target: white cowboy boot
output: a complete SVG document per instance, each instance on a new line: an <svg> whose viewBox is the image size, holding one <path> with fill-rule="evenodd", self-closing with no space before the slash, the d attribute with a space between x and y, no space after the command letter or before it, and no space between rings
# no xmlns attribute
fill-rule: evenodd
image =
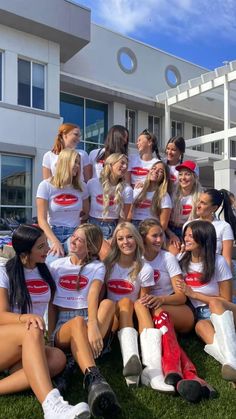
<svg viewBox="0 0 236 419"><path fill-rule="evenodd" d="M138 333L134 328L130 327L126 327L121 329L118 333L123 361L123 367L124 365L123 374L125 378L128 386L133 386L131 385L137 386L139 382L140 375L142 371L142 366L140 360L138 348Z"/></svg>

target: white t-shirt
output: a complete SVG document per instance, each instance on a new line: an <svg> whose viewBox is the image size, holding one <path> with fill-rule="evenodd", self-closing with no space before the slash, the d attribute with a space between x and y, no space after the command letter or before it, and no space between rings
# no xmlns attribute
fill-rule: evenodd
<svg viewBox="0 0 236 419"><path fill-rule="evenodd" d="M199 292L209 296L219 296L219 285L218 283L232 278L232 274L230 269L228 265L223 256L219 255L216 255L215 272L213 276L208 283L204 284L201 283L201 279L203 275L202 272L203 267L201 262L197 263L190 262L188 272L184 274L184 279L187 285L191 287L195 292ZM191 301L194 307L206 306L206 303L196 299L190 298Z"/></svg>
<svg viewBox="0 0 236 419"><path fill-rule="evenodd" d="M56 167L56 165L58 158L59 155L56 154L51 151L49 151L45 153L43 157L42 166L47 168L52 171L51 172L53 176L55 175ZM80 175L80 179L83 181L84 181L84 177L83 170L89 163L89 157L87 152L83 150L78 149L76 150L80 155L81 159L81 163L80 167L81 167Z"/></svg>
<svg viewBox="0 0 236 419"><path fill-rule="evenodd" d="M212 221L212 225L215 227L217 240L216 249L216 253L221 255L223 246L223 241L230 240L234 240L234 237L232 229L230 225L230 224L223 220L215 219ZM189 221L185 223L183 227L183 232L188 223L191 221ZM201 220L199 219L195 219L197 220L192 220L194 221Z"/></svg>
<svg viewBox="0 0 236 419"><path fill-rule="evenodd" d="M104 159L100 159L98 162L96 161L98 154L103 153L105 150L105 148L101 148L103 149L95 149L90 152L89 157L89 163L92 165L93 169L93 173L92 177L95 178L100 178L100 175L103 168L104 163Z"/></svg>
<svg viewBox="0 0 236 419"><path fill-rule="evenodd" d="M169 178L171 182L172 183L176 186L178 183L178 177L179 173L176 169L176 165L168 165L169 173Z"/></svg>
<svg viewBox="0 0 236 419"><path fill-rule="evenodd" d="M88 193L91 200L90 205L90 209L89 216L100 219L104 218L103 213L104 208L103 203L103 189L101 183L98 178L93 178L88 181L87 185L88 189ZM115 187L111 187L110 190L111 195L110 196L110 200L109 205L108 212L105 217L107 219L116 220L120 217L120 213L121 209L119 205L114 205L114 197L113 192L115 191ZM132 204L133 200L133 191L130 185L126 184L121 194L124 204Z"/></svg>
<svg viewBox="0 0 236 419"><path fill-rule="evenodd" d="M50 179L46 179L48 180L44 180L39 184L37 192L37 198L41 198L48 201L48 221L51 226L58 226L75 227L80 224L80 214L83 208L83 202L88 196L87 186L83 181L81 184L83 190L82 192L71 187L66 187L62 189L57 188L50 183Z"/></svg>
<svg viewBox="0 0 236 419"><path fill-rule="evenodd" d="M119 301L123 298L128 298L134 302L139 298L140 289L142 288L149 287L154 285L154 273L152 268L148 263L144 263L144 264L135 281L131 281L129 277L129 273L133 268L122 268L117 262L113 268L109 278L107 282L107 297L113 301Z"/></svg>
<svg viewBox="0 0 236 419"><path fill-rule="evenodd" d="M171 280L174 276L181 275L182 273L181 269L177 260L174 255L168 252L161 249L157 256L151 261L149 260L144 260L153 268L154 272L154 277L155 285L151 289L150 294L160 296L173 294L174 292L172 285Z"/></svg>
<svg viewBox="0 0 236 419"><path fill-rule="evenodd" d="M152 199L154 194L154 190L153 192L147 192L146 197L143 201L141 201L138 205L133 207L133 211L132 218L134 220L143 220L147 218L155 218L157 219L158 217L153 215L151 211ZM161 209L168 208L172 208L172 202L170 197L168 193L166 193L163 197L161 201ZM134 188L133 192L133 196L134 200L135 200L142 190L142 188Z"/></svg>
<svg viewBox="0 0 236 419"><path fill-rule="evenodd" d="M26 284L29 293L31 298L32 304L31 314L36 314L43 317L46 310L51 297L51 292L50 287L46 281L42 278L39 272L37 266L34 270L24 268L24 272ZM9 278L7 274L5 266L0 266L0 288L4 288L8 290L9 295L10 289ZM11 309L13 312L17 313L21 312L20 311L17 305Z"/></svg>
<svg viewBox="0 0 236 419"><path fill-rule="evenodd" d="M88 301L87 301L89 289L94 280L104 281L105 273L105 267L103 263L97 260L93 261L86 265L81 269L81 265L76 265L71 263L70 257L65 257L56 260L50 264L50 269L56 284L56 291L54 297L53 304L64 308L73 309L80 309L88 307ZM78 276L79 274L79 288L77 290Z"/></svg>
<svg viewBox="0 0 236 419"><path fill-rule="evenodd" d="M142 160L139 155L135 154L129 156L128 171L131 172L131 185L135 185L139 182L145 183L144 182L148 173L151 168L156 162L160 161L157 157L150 159L152 160L146 161Z"/></svg>
<svg viewBox="0 0 236 419"><path fill-rule="evenodd" d="M170 220L171 222L175 221L174 222L174 224L178 226L182 226L188 219L192 210L192 195L187 195L189 196L185 196L180 199L180 211L175 220L174 221L173 219L173 212L171 215Z"/></svg>

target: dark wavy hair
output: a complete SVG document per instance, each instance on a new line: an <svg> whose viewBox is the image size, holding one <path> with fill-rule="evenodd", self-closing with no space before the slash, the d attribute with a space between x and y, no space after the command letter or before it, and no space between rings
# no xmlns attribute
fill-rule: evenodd
<svg viewBox="0 0 236 419"><path fill-rule="evenodd" d="M183 137L181 136L174 136L169 139L166 145L165 152L166 152L168 144L173 143L180 152L181 154L180 163L184 162L183 161L185 150L185 141Z"/></svg>
<svg viewBox="0 0 236 419"><path fill-rule="evenodd" d="M9 297L10 307L12 308L16 305L18 306L20 313L24 314L28 312L32 309L32 301L26 285L24 271L24 267L20 256L30 254L33 247L38 238L40 238L44 232L40 227L33 225L22 224L13 232L12 239L12 245L16 255L6 263L6 271L9 278ZM52 293L55 293L55 284L47 265L44 263L39 263L36 265L41 276L49 285Z"/></svg>
<svg viewBox="0 0 236 419"><path fill-rule="evenodd" d="M161 159L159 152L158 145L158 141L156 135L155 135L147 129L144 129L139 135L139 136L143 135L149 140L151 140L152 146L152 153L154 153L155 151L156 156L160 161Z"/></svg>
<svg viewBox="0 0 236 419"><path fill-rule="evenodd" d="M105 141L104 145L106 150L100 149L97 155L96 160L98 162L101 160L105 160L106 158L112 154L117 153L128 155L128 154L129 132L127 128L121 125L113 125L108 132ZM127 142L126 140L127 137Z"/></svg>
<svg viewBox="0 0 236 419"><path fill-rule="evenodd" d="M203 267L203 276L201 280L203 284L209 283L215 271L216 249L216 232L214 227L211 222L205 221L197 220L189 223L185 226L183 234L184 239L187 228L190 228L192 231L192 235L194 240L200 247L201 251L201 255ZM186 251L183 257L180 262L181 269L185 272L188 272L189 265L191 261L191 251Z"/></svg>
<svg viewBox="0 0 236 419"><path fill-rule="evenodd" d="M220 209L219 216L222 212L226 222L228 222L233 230L234 238L236 241L236 219L232 209L232 206L230 198L230 192L224 189L219 190L215 189L207 189L202 192L209 196L211 200L211 203L213 206L217 206L217 210L220 206L222 206L221 211Z"/></svg>

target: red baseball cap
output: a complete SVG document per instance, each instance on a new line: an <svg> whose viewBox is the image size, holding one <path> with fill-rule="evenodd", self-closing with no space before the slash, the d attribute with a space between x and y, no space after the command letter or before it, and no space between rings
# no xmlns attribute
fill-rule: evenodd
<svg viewBox="0 0 236 419"><path fill-rule="evenodd" d="M184 161L181 165L180 163L177 167L176 165L176 170L179 171L183 169L186 169L192 172L197 176L199 176L199 169L197 165L194 161L190 161L190 160L188 161Z"/></svg>

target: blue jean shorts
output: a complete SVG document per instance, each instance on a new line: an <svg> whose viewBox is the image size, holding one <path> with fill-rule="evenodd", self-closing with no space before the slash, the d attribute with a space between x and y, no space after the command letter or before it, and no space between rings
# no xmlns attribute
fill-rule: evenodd
<svg viewBox="0 0 236 419"><path fill-rule="evenodd" d="M104 221L102 221L93 217L90 216L88 222L89 220L89 223L99 226L102 231L104 239L106 239L106 240L112 237L114 231L118 223L118 220Z"/></svg>
<svg viewBox="0 0 236 419"><path fill-rule="evenodd" d="M66 253L68 253L68 246L67 242L68 238L72 235L76 227L55 226L54 226L51 226L51 228L53 232L59 241L62 243Z"/></svg>
<svg viewBox="0 0 236 419"><path fill-rule="evenodd" d="M205 306L200 306L195 308L197 320L206 320L210 319L211 313L211 312L208 305L203 305Z"/></svg>
<svg viewBox="0 0 236 419"><path fill-rule="evenodd" d="M83 308L83 309L72 310L64 311L59 311L58 314L57 322L54 330L50 338L50 342L51 346L55 346L55 337L60 328L67 322L72 319L78 316L83 317L86 322L88 319L88 310L87 308Z"/></svg>

